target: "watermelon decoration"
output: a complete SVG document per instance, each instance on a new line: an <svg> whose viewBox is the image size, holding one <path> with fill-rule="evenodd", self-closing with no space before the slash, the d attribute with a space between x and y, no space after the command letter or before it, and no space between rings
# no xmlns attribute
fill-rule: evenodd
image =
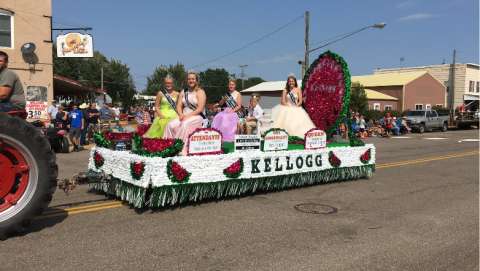
<svg viewBox="0 0 480 271"><path fill-rule="evenodd" d="M360 157L360 161L364 164L368 164L371 158L371 149L369 149L363 153Z"/></svg>
<svg viewBox="0 0 480 271"><path fill-rule="evenodd" d="M341 122L346 117L349 110L350 92L350 73L347 64L342 57L330 51L327 51L319 56L312 64L307 71L302 82L302 88L304 99L304 108L317 128L326 131L327 136L331 136Z"/></svg>
<svg viewBox="0 0 480 271"><path fill-rule="evenodd" d="M145 163L143 162L131 162L130 167L130 171L132 178L136 180L140 180L142 177L144 173L145 169Z"/></svg>
<svg viewBox="0 0 480 271"><path fill-rule="evenodd" d="M336 167L335 168L340 166L341 164L341 160L335 155L333 151L330 151L328 155L328 160L332 167Z"/></svg>

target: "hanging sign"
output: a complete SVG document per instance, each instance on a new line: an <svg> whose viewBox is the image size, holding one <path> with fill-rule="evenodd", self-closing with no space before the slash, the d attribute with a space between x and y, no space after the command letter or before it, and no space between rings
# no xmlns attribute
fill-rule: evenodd
<svg viewBox="0 0 480 271"><path fill-rule="evenodd" d="M57 57L93 57L93 41L92 36L88 34L74 33L67 33L69 34L61 35L57 36L56 42L57 50Z"/></svg>
<svg viewBox="0 0 480 271"><path fill-rule="evenodd" d="M260 136L258 135L235 135L235 151L250 150L260 150L261 140Z"/></svg>
<svg viewBox="0 0 480 271"><path fill-rule="evenodd" d="M323 130L316 128L314 128L310 130L305 134L305 149L310 150L325 148L326 146L326 134Z"/></svg>
<svg viewBox="0 0 480 271"><path fill-rule="evenodd" d="M218 154L222 153L222 148L221 150L222 142L222 135L218 130L210 128L199 128L190 135L188 139L188 155L199 155L214 154Z"/></svg>
<svg viewBox="0 0 480 271"><path fill-rule="evenodd" d="M263 150L266 151L270 151L287 150L288 148L288 134L285 130L281 129L271 129L265 133L264 144L264 146Z"/></svg>

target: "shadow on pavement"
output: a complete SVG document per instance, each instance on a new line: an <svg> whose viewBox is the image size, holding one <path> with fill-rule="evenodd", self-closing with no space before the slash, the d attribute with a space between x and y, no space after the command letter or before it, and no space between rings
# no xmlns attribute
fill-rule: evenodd
<svg viewBox="0 0 480 271"><path fill-rule="evenodd" d="M60 223L65 220L68 214L65 210L57 208L48 208L44 213L39 216L35 217L28 226L26 226L20 231L7 237L9 238L18 237L26 235L31 233L38 232L44 229L55 226L56 224Z"/></svg>

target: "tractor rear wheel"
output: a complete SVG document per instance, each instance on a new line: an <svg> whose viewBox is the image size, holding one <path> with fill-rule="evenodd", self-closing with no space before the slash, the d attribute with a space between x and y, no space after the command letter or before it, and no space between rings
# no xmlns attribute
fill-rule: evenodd
<svg viewBox="0 0 480 271"><path fill-rule="evenodd" d="M4 113L0 113L0 226L0 238L3 238L14 232L19 232L23 230L35 216L39 215L48 205L51 200L56 187L56 182L58 171L55 154L51 149L49 142L36 128L22 119L10 116Z"/></svg>

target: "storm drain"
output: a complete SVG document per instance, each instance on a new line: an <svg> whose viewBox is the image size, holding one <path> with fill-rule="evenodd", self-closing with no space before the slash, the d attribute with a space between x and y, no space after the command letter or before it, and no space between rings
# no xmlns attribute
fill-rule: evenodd
<svg viewBox="0 0 480 271"><path fill-rule="evenodd" d="M300 212L312 214L324 214L326 215L335 213L339 210L338 209L332 206L323 204L311 203L302 203L294 206L295 210L299 211Z"/></svg>

